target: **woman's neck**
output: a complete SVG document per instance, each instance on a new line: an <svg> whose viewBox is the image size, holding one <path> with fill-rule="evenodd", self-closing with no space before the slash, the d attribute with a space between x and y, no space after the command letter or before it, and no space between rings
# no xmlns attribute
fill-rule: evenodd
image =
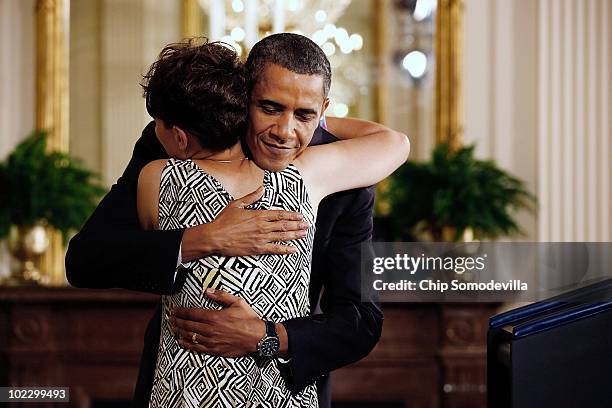
<svg viewBox="0 0 612 408"><path fill-rule="evenodd" d="M195 160L207 160L221 162L230 162L242 160L246 157L240 142L239 142L226 149L220 151L216 151L208 149L199 149L194 151L190 153L188 157Z"/></svg>
<svg viewBox="0 0 612 408"><path fill-rule="evenodd" d="M264 171L258 167L252 160L248 160L245 155L240 142L235 145L222 151L209 151L204 149L200 149L187 156L201 169L218 180L224 189L233 197L242 197L254 191L263 184L264 175Z"/></svg>

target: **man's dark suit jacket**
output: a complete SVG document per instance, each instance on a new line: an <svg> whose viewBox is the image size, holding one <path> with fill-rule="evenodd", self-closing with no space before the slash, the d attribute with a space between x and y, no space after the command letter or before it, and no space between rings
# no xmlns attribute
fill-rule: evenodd
<svg viewBox="0 0 612 408"><path fill-rule="evenodd" d="M350 364L368 355L379 339L382 327L383 315L373 299L362 303L360 270L361 244L371 241L372 229L373 187L337 193L326 198L320 204L316 221L310 289L310 301L312 312L319 305L322 313L283 322L288 334L291 359L289 363L280 366L289 390L298 391L308 384L317 381L321 408L330 406L329 373L333 370ZM143 231L139 225L136 202L137 182L140 171L148 162L168 157L154 134L154 121L144 129L135 147L132 158L122 176L105 197L82 229L70 242L66 258L67 277L72 286L90 288L121 288L159 294L171 294L175 289L174 274L183 230ZM147 406L151 390L160 334L160 306L147 329L139 376L134 399L135 406ZM319 127L311 144L329 143L337 139Z"/></svg>

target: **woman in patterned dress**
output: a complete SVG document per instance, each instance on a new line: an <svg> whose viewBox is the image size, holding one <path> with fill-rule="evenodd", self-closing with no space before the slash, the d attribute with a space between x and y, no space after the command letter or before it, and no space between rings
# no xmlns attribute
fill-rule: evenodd
<svg viewBox="0 0 612 408"><path fill-rule="evenodd" d="M221 308L204 294L208 289L221 289L245 300L261 319L276 323L309 313L308 286L316 210L322 198L337 191L372 185L386 177L406 160L410 145L404 135L365 121L329 119L330 131L344 140L329 144L307 147L328 103L329 64L320 48L303 36L282 34L276 40L299 44L299 54L264 65L257 73L256 80L249 83L237 55L219 43L198 44L193 41L167 46L145 77L144 89L148 112L155 118L157 136L171 159L154 161L142 170L138 185L138 215L145 229L177 229L212 222L232 201L254 191L260 198L247 208L299 212L309 227L299 239L289 242L289 254L234 257L209 256L184 264L190 271L181 287L172 295L163 297L164 317L150 407L318 407L315 384L294 395L286 389L275 359L253 356L230 358L197 353L179 347L166 319L173 307ZM314 57L320 59L324 74L292 64L305 54L307 66Z"/></svg>

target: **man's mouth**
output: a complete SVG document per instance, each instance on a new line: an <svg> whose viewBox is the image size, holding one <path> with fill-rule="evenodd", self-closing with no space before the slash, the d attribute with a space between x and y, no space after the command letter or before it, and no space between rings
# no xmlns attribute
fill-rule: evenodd
<svg viewBox="0 0 612 408"><path fill-rule="evenodd" d="M261 142L266 146L268 150L277 155L286 155L290 153L293 149L293 147L271 143L270 143L263 141Z"/></svg>

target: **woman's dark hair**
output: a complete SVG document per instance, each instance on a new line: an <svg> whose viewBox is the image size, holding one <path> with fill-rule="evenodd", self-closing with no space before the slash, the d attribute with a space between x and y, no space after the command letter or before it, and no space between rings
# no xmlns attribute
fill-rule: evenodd
<svg viewBox="0 0 612 408"><path fill-rule="evenodd" d="M266 37L255 44L249 53L246 64L249 80L248 86L250 93L255 85L262 77L267 64L275 64L295 73L305 75L316 75L323 78L323 96L327 97L331 84L331 67L329 61L320 47L310 39L302 35L291 33L278 33Z"/></svg>
<svg viewBox="0 0 612 408"><path fill-rule="evenodd" d="M161 52L157 61L152 64L141 83L148 113L153 117L163 120L167 127L176 126L196 137L202 147L207 149L222 150L235 144L245 129L247 110L247 85L244 67L235 51L229 45L218 42L210 42L205 38L191 38L182 42L168 45Z"/></svg>

